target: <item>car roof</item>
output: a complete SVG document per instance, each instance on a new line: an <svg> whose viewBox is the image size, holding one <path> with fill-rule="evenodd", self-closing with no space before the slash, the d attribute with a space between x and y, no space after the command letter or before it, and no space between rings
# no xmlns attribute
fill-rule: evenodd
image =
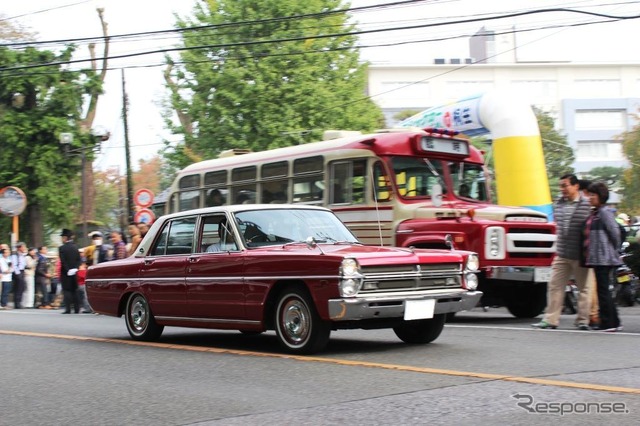
<svg viewBox="0 0 640 426"><path fill-rule="evenodd" d="M236 204L232 205L227 205L190 210L170 214L160 217L164 220L179 217L203 214L226 212L231 213L235 213L244 211L261 210L306 210L331 211L331 210L324 207L300 204Z"/></svg>

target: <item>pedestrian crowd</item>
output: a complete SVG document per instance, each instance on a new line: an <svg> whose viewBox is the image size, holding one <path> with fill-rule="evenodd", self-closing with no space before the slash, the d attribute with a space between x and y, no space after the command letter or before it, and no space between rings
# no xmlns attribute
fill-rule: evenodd
<svg viewBox="0 0 640 426"><path fill-rule="evenodd" d="M561 195L553 206L554 217L557 225L557 251L551 266L551 276L547 290L547 304L543 319L531 326L542 329L556 329L559 325L559 320L564 304L567 283L573 277L579 292L578 299L577 316L574 325L579 330L600 330L608 332L615 332L623 329L610 289L616 268L622 264L621 255L622 245L626 236L625 226L628 226L629 217L622 213L616 218L613 210L607 206L609 191L606 184L602 182L579 181L574 174L567 174L560 178Z"/></svg>
<svg viewBox="0 0 640 426"><path fill-rule="evenodd" d="M1 280L0 309L23 309L27 308L52 309L59 307L64 309L63 314L78 313L94 313L86 296L85 285L86 271L89 266L108 261L126 258L134 253L148 230L147 223L132 223L127 227L130 241L128 245L122 232L116 230L109 233L111 244L103 243L103 233L97 230L88 234L92 244L80 249L73 240L74 234L70 229L63 229L60 235L62 243L58 250L58 258L51 258L48 254L48 247L28 248L24 242L16 243L13 252L8 244L0 244L0 268Z"/></svg>

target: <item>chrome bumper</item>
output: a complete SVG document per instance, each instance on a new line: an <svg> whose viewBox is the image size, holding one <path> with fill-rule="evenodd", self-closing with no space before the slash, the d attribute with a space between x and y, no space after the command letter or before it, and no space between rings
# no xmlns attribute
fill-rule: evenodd
<svg viewBox="0 0 640 426"><path fill-rule="evenodd" d="M549 267L522 267L503 266L499 267L489 267L485 269L488 278L499 280L517 281L526 282L548 282L550 276L551 268Z"/></svg>
<svg viewBox="0 0 640 426"><path fill-rule="evenodd" d="M376 295L370 295L352 298L332 299L328 301L329 314L332 321L343 321L388 318L404 318L405 301L410 300L414 301L436 299L434 314L442 314L472 309L476 306L482 295L482 292L476 291L472 292L464 290L454 292L445 289L441 294L432 292L419 294L411 293Z"/></svg>

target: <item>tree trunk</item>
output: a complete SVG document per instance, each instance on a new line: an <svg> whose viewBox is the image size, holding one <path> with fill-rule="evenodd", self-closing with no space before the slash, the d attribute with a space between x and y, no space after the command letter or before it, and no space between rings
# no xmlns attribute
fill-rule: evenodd
<svg viewBox="0 0 640 426"><path fill-rule="evenodd" d="M25 227L28 229L28 241L25 241L24 236L20 236L20 240L26 242L29 246L38 247L44 245L44 228L42 218L42 213L39 204L29 203L27 207L27 214L24 219L28 222ZM22 227L24 230L25 226Z"/></svg>

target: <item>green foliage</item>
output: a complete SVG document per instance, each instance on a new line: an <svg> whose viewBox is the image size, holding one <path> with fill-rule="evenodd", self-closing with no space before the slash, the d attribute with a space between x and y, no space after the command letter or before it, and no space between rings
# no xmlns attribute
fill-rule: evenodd
<svg viewBox="0 0 640 426"><path fill-rule="evenodd" d="M408 110L404 110L400 111L393 115L393 119L398 121L399 122L411 117L421 112L423 110L406 109Z"/></svg>
<svg viewBox="0 0 640 426"><path fill-rule="evenodd" d="M178 20L177 25L181 28L205 25L217 25L211 29L185 32L182 41L186 49L181 55L185 64L175 68L172 77L180 90L170 98L171 109L185 113L193 125L193 133L181 126L173 126L172 131L185 137L185 142L166 158L175 166L182 167L198 158L212 158L224 149L247 148L257 151L319 140L326 129L372 130L385 124L378 106L364 97L366 89L366 65L359 63L355 36L327 36L352 30L344 13L328 14L310 19L287 19L297 15L324 12L343 8L341 0L238 0L231 2L210 0L196 4L192 17ZM272 42L279 39L296 39L292 41ZM212 47L194 49L195 45Z"/></svg>
<svg viewBox="0 0 640 426"><path fill-rule="evenodd" d="M548 113L534 107L533 109L537 119L542 141L546 170L551 192L552 198L556 198L559 194L559 177L568 173L575 173L572 164L575 159L573 149L569 146L566 136L559 133L555 128L555 123L553 117Z"/></svg>
<svg viewBox="0 0 640 426"><path fill-rule="evenodd" d="M70 147L71 153L83 144L95 143L89 135L82 136L77 126L82 107L86 80L81 72L68 71L58 67L49 66L45 70L24 70L18 74L10 71L0 72L0 184L17 186L25 192L29 204L27 213L22 216L21 225L30 222L30 213L34 213L34 220L43 221L37 225L44 230L44 222L52 227L70 223L73 210L69 207L77 204L73 183L77 177L80 166L78 155L65 155L59 142L61 133L68 132L74 134L74 144ZM0 47L0 67L55 62L69 58L73 51L71 46L57 56L53 52L29 48L19 51Z"/></svg>
<svg viewBox="0 0 640 426"><path fill-rule="evenodd" d="M627 214L634 216L640 215L640 122L631 130L622 134L622 141L623 151L626 157L631 164L630 168L624 170L621 184L622 188L621 191L623 198L619 209L628 213Z"/></svg>
<svg viewBox="0 0 640 426"><path fill-rule="evenodd" d="M583 178L588 180L595 181L601 181L607 184L607 186L611 189L619 188L623 175L624 171L624 167L602 166L591 169L587 174L583 174Z"/></svg>

